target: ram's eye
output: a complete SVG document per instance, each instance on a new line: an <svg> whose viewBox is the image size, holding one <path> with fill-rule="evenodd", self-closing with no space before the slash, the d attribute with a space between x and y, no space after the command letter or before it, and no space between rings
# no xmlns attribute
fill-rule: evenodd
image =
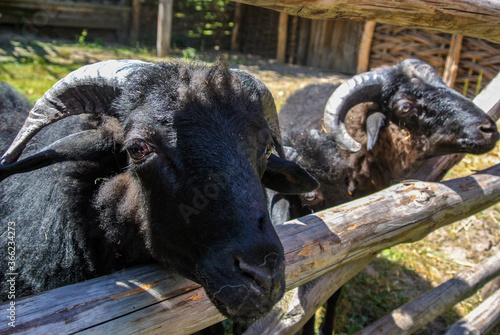
<svg viewBox="0 0 500 335"><path fill-rule="evenodd" d="M269 146L268 144L264 151L264 156L267 158L269 158L271 154L273 147L270 143Z"/></svg>
<svg viewBox="0 0 500 335"><path fill-rule="evenodd" d="M401 116L406 116L413 108L413 104L409 101L402 101L397 108L397 113Z"/></svg>
<svg viewBox="0 0 500 335"><path fill-rule="evenodd" d="M141 139L135 139L130 142L126 149L130 157L134 160L140 160L142 159L152 152L150 145L143 140Z"/></svg>
<svg viewBox="0 0 500 335"><path fill-rule="evenodd" d="M304 202L312 202L317 199L318 195L317 192L313 192L315 191L307 193L301 195L302 200L304 200Z"/></svg>
<svg viewBox="0 0 500 335"><path fill-rule="evenodd" d="M301 193L300 198L303 204L310 207L321 205L323 204L324 200L324 198L322 192L318 191L315 191L303 194L302 195Z"/></svg>

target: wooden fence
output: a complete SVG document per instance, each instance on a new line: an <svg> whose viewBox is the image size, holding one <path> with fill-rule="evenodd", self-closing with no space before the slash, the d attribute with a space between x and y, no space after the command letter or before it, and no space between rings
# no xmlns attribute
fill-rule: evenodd
<svg viewBox="0 0 500 335"><path fill-rule="evenodd" d="M371 26L373 37L370 43L369 54L365 55L366 59L360 56L357 61L366 65L360 68L360 73L372 68L394 64L405 58L415 57L428 63L432 66L441 74L448 85L470 98L475 97L493 78L500 70L500 45L476 38L454 35L432 30L424 30L407 27L401 27L385 24L377 24Z"/></svg>
<svg viewBox="0 0 500 335"><path fill-rule="evenodd" d="M451 0L417 1L409 0L393 1L388 4L386 0L357 1L335 0L326 1L320 0L234 0L238 2L271 9L293 15L315 19L331 19L342 18L386 23L401 26L409 26L424 29L429 29L485 39L500 44L500 2L483 0L472 1L466 0Z"/></svg>
<svg viewBox="0 0 500 335"><path fill-rule="evenodd" d="M329 19L312 19L290 15L243 4L238 4L233 33L232 50L255 54L267 57L274 57L282 62L330 69L339 72L350 74L360 73L384 65L392 65L404 59L414 57L426 62L435 68L439 74L443 75L447 84L470 98L478 94L496 74L500 69L500 45L494 36L487 40L455 34L433 29L419 29L414 26L402 26L372 21L366 22L333 16ZM264 0L258 1L241 1L247 3L268 3ZM314 7L314 1L303 7ZM293 6L294 2L287 2L286 6ZM492 6L491 11L499 10ZM372 6L377 7L376 1Z"/></svg>
<svg viewBox="0 0 500 335"><path fill-rule="evenodd" d="M2 0L0 3L0 23L5 24L14 24L22 26L22 33L27 34L38 34L40 30L47 27L83 29L83 28L114 31L117 37L121 42L125 42L129 35L129 30L130 14L132 9L130 0L46 0L42 1L38 0Z"/></svg>

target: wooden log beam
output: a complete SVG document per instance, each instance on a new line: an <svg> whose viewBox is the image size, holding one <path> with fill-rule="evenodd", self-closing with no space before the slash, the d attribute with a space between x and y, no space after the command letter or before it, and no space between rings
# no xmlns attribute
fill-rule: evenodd
<svg viewBox="0 0 500 335"><path fill-rule="evenodd" d="M290 221L276 228L285 250L287 290L297 287L325 273L352 262L358 262L397 244L419 240L435 229L474 214L500 201L500 164L471 176L439 183L411 181L395 185L385 190L322 212ZM12 328L5 322L0 324L0 332L19 333L56 333L60 334L77 332L90 333L127 333L131 332L173 334L189 334L224 319L210 302L200 286L178 276L170 274L157 266L151 265L118 272L108 276L60 288L38 295L15 301L16 327ZM0 305L0 310L7 311L10 301Z"/></svg>
<svg viewBox="0 0 500 335"><path fill-rule="evenodd" d="M497 324L500 322L500 289L499 289L489 297L469 314L462 318L449 328L445 335L457 335L480 334L485 334L493 328Z"/></svg>
<svg viewBox="0 0 500 335"><path fill-rule="evenodd" d="M416 299L395 310L390 314L378 320L371 325L356 333L360 335L374 335L378 334L391 335L400 335L411 334L449 309L461 301L472 295L485 284L500 274L500 253L497 253L474 267L463 272Z"/></svg>
<svg viewBox="0 0 500 335"><path fill-rule="evenodd" d="M2 0L0 4L4 7L20 8L32 10L42 10L54 12L59 11L63 12L68 11L78 11L86 13L91 13L97 10L122 11L128 13L132 10L130 6L123 5L115 5L87 2L78 2L58 1L46 0L42 1L38 0Z"/></svg>
<svg viewBox="0 0 500 335"><path fill-rule="evenodd" d="M487 0L406 0L396 1L374 0L312 0L308 1L298 0L235 0L235 1L266 8L304 17L317 19L334 18L347 18L364 20L425 29L431 29L451 33L482 38L493 42L500 43L500 2Z"/></svg>

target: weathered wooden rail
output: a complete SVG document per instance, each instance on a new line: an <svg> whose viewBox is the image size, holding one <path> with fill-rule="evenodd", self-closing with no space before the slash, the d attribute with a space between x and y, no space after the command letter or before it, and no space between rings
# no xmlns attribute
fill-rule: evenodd
<svg viewBox="0 0 500 335"><path fill-rule="evenodd" d="M478 334L485 334L493 328L496 323L500 322L500 289L498 289L474 310L470 313L456 322L453 326L449 328L446 334L447 335Z"/></svg>
<svg viewBox="0 0 500 335"><path fill-rule="evenodd" d="M470 176L439 183L410 181L395 185L385 190L334 208L288 222L276 228L285 248L287 285L288 290L299 286L333 269L340 274L335 285L340 286L351 277L352 269L362 267L375 253L397 244L419 240L435 229L473 214L500 201L500 164ZM12 328L5 323L0 324L0 333L128 333L189 334L224 319L211 304L200 286L166 271L155 265L150 265L126 270L104 277L60 288L38 295L15 301L16 327ZM0 310L7 310L10 306L8 302L0 306Z"/></svg>
<svg viewBox="0 0 500 335"><path fill-rule="evenodd" d="M481 38L500 44L500 1L479 0L474 1L464 0L425 0L419 1L411 0L395 1L375 0L365 1L331 0L327 1L319 0L304 1L300 0L234 0L239 2L275 10L289 14L315 19L338 18L346 18L364 20L425 29L429 29Z"/></svg>
<svg viewBox="0 0 500 335"><path fill-rule="evenodd" d="M395 310L388 315L380 319L357 333L361 335L375 335L379 334L390 335L401 335L413 333L458 303L472 295L489 281L500 275L500 253L497 253L474 267L463 272L416 299ZM492 316L498 315L500 311L490 310ZM490 304L488 307L495 307Z"/></svg>

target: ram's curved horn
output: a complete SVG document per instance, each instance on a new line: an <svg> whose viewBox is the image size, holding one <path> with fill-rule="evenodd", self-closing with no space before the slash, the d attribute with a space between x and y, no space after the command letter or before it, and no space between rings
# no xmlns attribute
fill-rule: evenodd
<svg viewBox="0 0 500 335"><path fill-rule="evenodd" d="M405 73L408 78L417 78L428 84L432 85L432 86L445 88L449 91L449 87L444 83L442 79L437 73L433 67L426 63L420 60L416 59L404 59L400 64L402 72Z"/></svg>
<svg viewBox="0 0 500 335"><path fill-rule="evenodd" d="M345 126L345 117L349 110L356 105L363 102L373 101L376 97L380 95L381 90L384 83L384 78L389 68L381 71L366 72L355 76L345 82L336 89L327 102L324 112L324 125L327 132L332 133L336 140L351 152L358 152L361 148L361 144L354 140L348 132Z"/></svg>
<svg viewBox="0 0 500 335"><path fill-rule="evenodd" d="M120 92L123 84L128 74L140 67L152 64L135 60L109 60L81 67L60 80L36 102L24 124L11 145L3 156L0 163L4 165L14 162L21 154L29 140L44 127L68 116L86 113L99 114L108 113L111 103Z"/></svg>

